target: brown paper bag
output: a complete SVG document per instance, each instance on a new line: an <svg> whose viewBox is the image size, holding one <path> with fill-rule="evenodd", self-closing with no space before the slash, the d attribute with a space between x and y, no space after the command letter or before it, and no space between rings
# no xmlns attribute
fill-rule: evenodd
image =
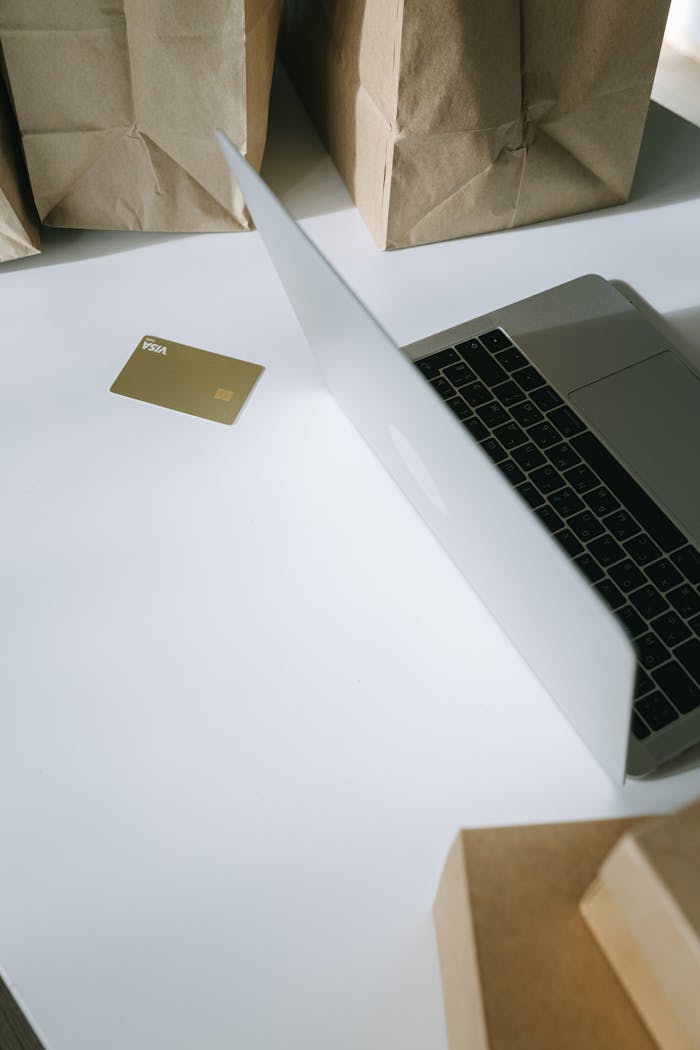
<svg viewBox="0 0 700 1050"><path fill-rule="evenodd" d="M394 248L506 228L622 202L629 194L668 8L666 0L391 0L286 0L281 29L282 56L379 247Z"/></svg>
<svg viewBox="0 0 700 1050"><path fill-rule="evenodd" d="M3 82L0 77L0 263L39 253L40 249L38 222L30 190L11 104Z"/></svg>
<svg viewBox="0 0 700 1050"><path fill-rule="evenodd" d="M248 229L251 223L212 133L220 126L259 168L267 130L267 112L280 0L111 0L105 3L81 0L4 0L0 5L0 37L38 213L47 225L114 229L180 231Z"/></svg>

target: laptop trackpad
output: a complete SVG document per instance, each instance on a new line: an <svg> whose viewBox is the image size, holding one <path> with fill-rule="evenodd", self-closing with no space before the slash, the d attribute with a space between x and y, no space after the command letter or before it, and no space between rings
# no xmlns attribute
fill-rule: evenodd
<svg viewBox="0 0 700 1050"><path fill-rule="evenodd" d="M700 379L674 354L665 352L570 394L571 402L607 442L610 448L657 499L696 544L700 543L700 493L695 482L697 457L700 452Z"/></svg>

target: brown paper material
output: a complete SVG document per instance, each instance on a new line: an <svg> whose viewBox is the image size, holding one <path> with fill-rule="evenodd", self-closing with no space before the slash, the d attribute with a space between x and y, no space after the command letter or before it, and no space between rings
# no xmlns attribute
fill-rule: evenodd
<svg viewBox="0 0 700 1050"><path fill-rule="evenodd" d="M655 1045L579 913L579 900L608 852L623 832L639 825L639 820L628 819L567 824L462 831L451 851L442 876L434 909L450 1050L648 1050Z"/></svg>
<svg viewBox="0 0 700 1050"><path fill-rule="evenodd" d="M11 104L3 82L0 77L0 263L39 253L40 249L38 222L30 190Z"/></svg>
<svg viewBox="0 0 700 1050"><path fill-rule="evenodd" d="M582 901L581 911L614 969L662 1050L690 1050L700 1047L700 802L673 816L662 819L625 836L615 847Z"/></svg>
<svg viewBox="0 0 700 1050"><path fill-rule="evenodd" d="M394 248L511 227L622 202L629 194L668 8L668 0L590 0L586 4L545 0L397 0L286 0L281 30L282 56L379 247Z"/></svg>
<svg viewBox="0 0 700 1050"><path fill-rule="evenodd" d="M267 128L267 112L280 0L116 0L98 4L91 0L4 0L0 7L0 36L36 205L43 222L53 226L175 231L248 229L250 225L240 192L235 187L212 132L221 127L258 168L261 163Z"/></svg>

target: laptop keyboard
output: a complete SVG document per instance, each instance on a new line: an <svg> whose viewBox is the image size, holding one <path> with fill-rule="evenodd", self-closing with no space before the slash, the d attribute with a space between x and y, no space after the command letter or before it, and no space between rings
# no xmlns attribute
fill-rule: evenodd
<svg viewBox="0 0 700 1050"><path fill-rule="evenodd" d="M608 604L633 640L639 660L631 731L642 741L700 707L700 553L571 409L500 328L422 358L416 366Z"/></svg>

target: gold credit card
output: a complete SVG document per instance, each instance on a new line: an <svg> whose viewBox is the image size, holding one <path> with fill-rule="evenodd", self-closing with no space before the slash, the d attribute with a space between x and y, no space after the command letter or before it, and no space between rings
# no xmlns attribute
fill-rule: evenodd
<svg viewBox="0 0 700 1050"><path fill-rule="evenodd" d="M259 365L228 357L154 336L144 336L109 390L115 393L228 425L234 422L264 369Z"/></svg>

